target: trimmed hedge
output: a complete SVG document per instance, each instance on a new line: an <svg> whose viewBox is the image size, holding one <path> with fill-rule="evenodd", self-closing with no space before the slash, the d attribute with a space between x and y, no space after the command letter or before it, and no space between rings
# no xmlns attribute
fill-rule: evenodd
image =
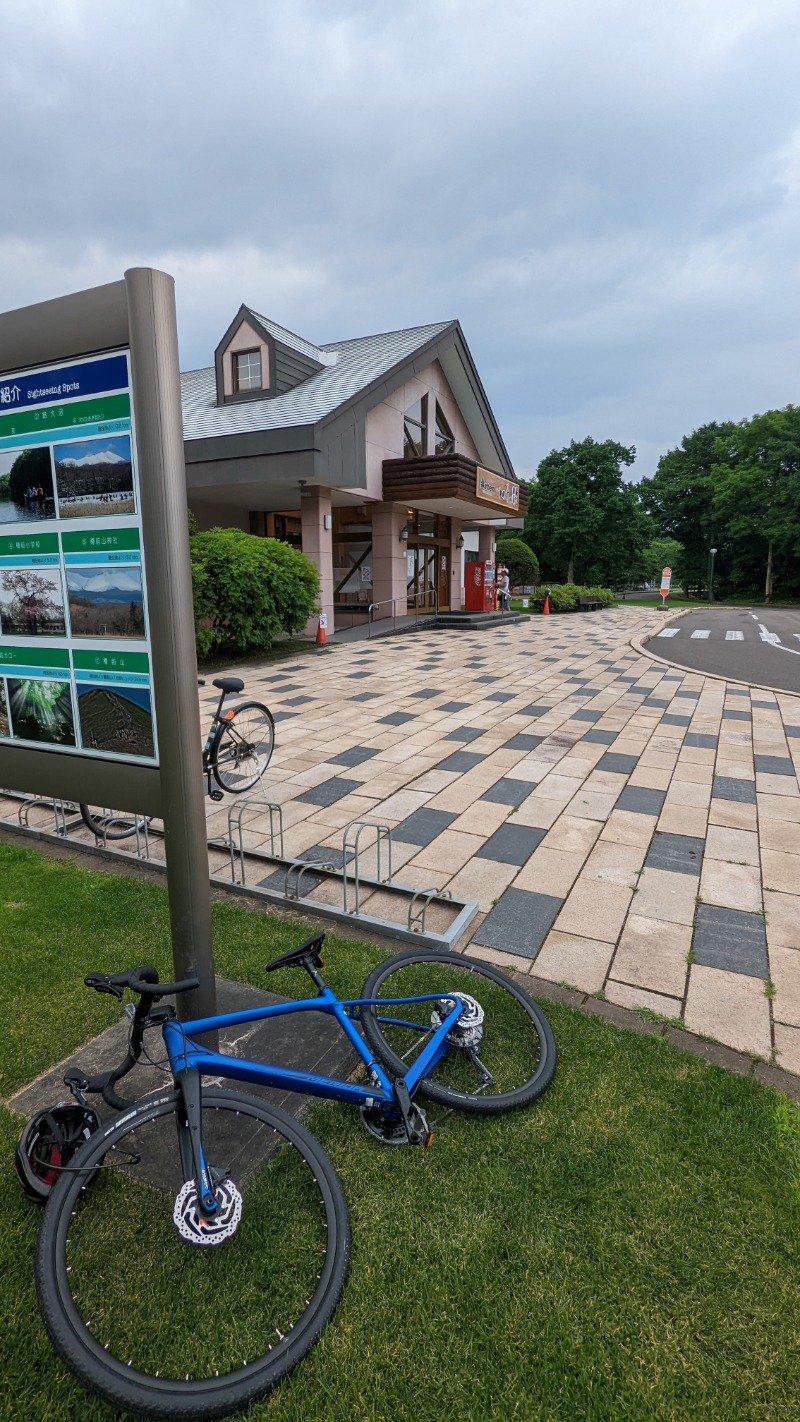
<svg viewBox="0 0 800 1422"><path fill-rule="evenodd" d="M240 651L268 650L278 632L294 633L302 629L315 607L319 592L318 570L306 555L282 541L251 535L234 528L214 528L190 537L197 651L201 656L220 650Z"/></svg>
<svg viewBox="0 0 800 1422"><path fill-rule="evenodd" d="M591 596L603 607L615 606L615 596L613 590L599 587L588 587L572 584L554 585L549 586L550 608L551 613L573 612L577 610L579 596ZM531 605L541 613L547 593L547 588L542 585L532 597Z"/></svg>

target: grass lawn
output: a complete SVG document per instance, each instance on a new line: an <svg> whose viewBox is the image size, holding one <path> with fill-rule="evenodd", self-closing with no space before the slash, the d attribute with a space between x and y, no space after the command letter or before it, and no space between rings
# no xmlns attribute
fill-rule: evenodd
<svg viewBox="0 0 800 1422"><path fill-rule="evenodd" d="M446 1118L430 1151L382 1148L362 1130L354 1111L324 1102L308 1118L341 1174L351 1213L354 1258L343 1302L319 1345L274 1394L247 1415L276 1422L425 1422L448 1416L471 1422L647 1419L794 1422L800 1412L800 1330L797 1325L800 1113L767 1088L709 1066L655 1038L620 1031L566 1008L548 1008L561 1056L555 1084L532 1109L494 1121ZM115 971L149 960L170 974L166 897L160 887L94 872L0 843L0 929L4 951L0 990L0 1097L6 1097L119 1015L118 1003L84 989L81 975L92 969ZM0 1418L52 1422L111 1422L112 1413L73 1382L52 1354L37 1317L31 1261L39 1214L13 1185L12 1160L19 1119L0 1109L0 1140L7 1207L0 1243ZM214 910L218 970L263 987L265 961L298 941L299 927L220 904ZM336 990L356 994L380 950L329 936L325 973ZM268 984L289 995L304 993L305 976L293 971ZM123 1254L116 1263L122 1278L136 1266ZM177 1291L163 1303L171 1313L180 1305Z"/></svg>

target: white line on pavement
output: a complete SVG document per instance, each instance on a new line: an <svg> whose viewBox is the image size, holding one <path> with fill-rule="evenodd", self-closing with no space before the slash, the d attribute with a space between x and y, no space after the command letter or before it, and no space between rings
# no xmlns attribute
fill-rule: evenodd
<svg viewBox="0 0 800 1422"><path fill-rule="evenodd" d="M726 631L726 641L744 641L743 632L734 630Z"/></svg>
<svg viewBox="0 0 800 1422"><path fill-rule="evenodd" d="M778 634L769 632L764 625L759 623L759 628L761 640L781 650L791 654L800 656L800 650L786 647L781 644L781 640Z"/></svg>
<svg viewBox="0 0 800 1422"><path fill-rule="evenodd" d="M710 630L696 630L691 633L691 639L708 639L710 635Z"/></svg>
<svg viewBox="0 0 800 1422"><path fill-rule="evenodd" d="M680 629L676 627L674 628L670 628L664 629L657 634L658 637L663 638L670 638L676 636Z"/></svg>

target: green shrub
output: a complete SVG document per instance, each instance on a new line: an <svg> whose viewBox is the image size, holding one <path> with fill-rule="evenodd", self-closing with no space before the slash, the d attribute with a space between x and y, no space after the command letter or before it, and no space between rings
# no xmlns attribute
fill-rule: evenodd
<svg viewBox="0 0 800 1422"><path fill-rule="evenodd" d="M539 565L536 556L525 542L517 537L504 534L498 536L496 547L496 561L505 563L508 568L511 586L534 585L539 582Z"/></svg>
<svg viewBox="0 0 800 1422"><path fill-rule="evenodd" d="M316 605L319 591L318 571L305 554L280 541L251 535L234 528L215 528L190 537L197 648L199 656L223 649L233 651L268 650L278 632L292 633L301 630Z"/></svg>
<svg viewBox="0 0 800 1422"><path fill-rule="evenodd" d="M552 584L549 590L551 613L573 612L577 610L579 596L592 596L603 606L613 606L615 602L613 590L602 588L592 588L571 584ZM542 586L532 598L532 606L541 612L547 593L546 587Z"/></svg>

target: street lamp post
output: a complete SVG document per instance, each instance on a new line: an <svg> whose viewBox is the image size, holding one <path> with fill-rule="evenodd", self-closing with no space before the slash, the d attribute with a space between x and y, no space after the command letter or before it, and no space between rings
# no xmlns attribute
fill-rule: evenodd
<svg viewBox="0 0 800 1422"><path fill-rule="evenodd" d="M713 604L713 587L714 561L717 549L712 547L710 550L710 569L708 589L708 602Z"/></svg>

